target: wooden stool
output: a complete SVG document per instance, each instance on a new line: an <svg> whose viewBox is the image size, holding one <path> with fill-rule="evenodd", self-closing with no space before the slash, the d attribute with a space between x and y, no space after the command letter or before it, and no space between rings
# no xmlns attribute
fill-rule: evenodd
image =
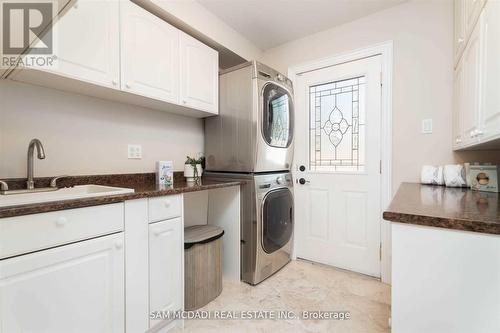
<svg viewBox="0 0 500 333"><path fill-rule="evenodd" d="M224 233L223 229L219 227L211 225L197 225L184 228L185 268L185 310L197 310L216 298L222 291L222 237Z"/></svg>

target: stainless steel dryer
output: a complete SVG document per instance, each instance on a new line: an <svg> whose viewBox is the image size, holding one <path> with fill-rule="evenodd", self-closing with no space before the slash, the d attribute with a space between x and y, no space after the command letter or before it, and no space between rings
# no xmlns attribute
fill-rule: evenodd
<svg viewBox="0 0 500 333"><path fill-rule="evenodd" d="M293 156L293 139L294 117L293 90L291 81L283 75L269 67L260 63L252 61L224 71L219 76L219 115L205 119L205 145L206 171L241 172L266 172L290 170Z"/></svg>
<svg viewBox="0 0 500 333"><path fill-rule="evenodd" d="M291 251L294 225L293 184L291 172L259 174L244 174L208 172L204 174L205 178L221 180L238 180L247 182L241 188L241 280L254 285L259 283L279 270L291 260Z"/></svg>

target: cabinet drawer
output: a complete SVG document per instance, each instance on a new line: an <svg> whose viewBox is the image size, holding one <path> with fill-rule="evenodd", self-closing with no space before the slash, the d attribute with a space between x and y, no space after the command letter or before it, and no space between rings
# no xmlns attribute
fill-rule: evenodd
<svg viewBox="0 0 500 333"><path fill-rule="evenodd" d="M169 195L171 196L166 196L154 198L149 199L149 222L155 222L163 220L181 216L182 210L182 195Z"/></svg>
<svg viewBox="0 0 500 333"><path fill-rule="evenodd" d="M124 210L123 203L104 205L45 213L0 219L0 259L21 254L44 249L98 236L104 235L123 230L124 218Z"/></svg>

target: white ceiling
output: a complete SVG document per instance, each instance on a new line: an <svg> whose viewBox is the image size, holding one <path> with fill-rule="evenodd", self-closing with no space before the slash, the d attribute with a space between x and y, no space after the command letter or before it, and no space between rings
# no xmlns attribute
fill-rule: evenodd
<svg viewBox="0 0 500 333"><path fill-rule="evenodd" d="M202 5L261 49L266 50L295 39L303 37L359 18L401 3L407 0L196 0Z"/></svg>

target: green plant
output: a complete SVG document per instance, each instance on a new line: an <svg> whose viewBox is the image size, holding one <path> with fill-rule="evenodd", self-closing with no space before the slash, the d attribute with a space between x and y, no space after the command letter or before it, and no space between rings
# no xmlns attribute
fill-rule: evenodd
<svg viewBox="0 0 500 333"><path fill-rule="evenodd" d="M187 165L191 165L193 169L194 174L194 178L197 183L198 183L200 179L197 166L199 163L203 168L204 166L205 158L202 156L197 159L189 156L187 156L187 159L185 163Z"/></svg>
<svg viewBox="0 0 500 333"><path fill-rule="evenodd" d="M187 156L187 160L186 160L185 164L188 164L194 167L196 167L197 164L203 164L204 158L205 157L201 157L197 159L189 156Z"/></svg>

